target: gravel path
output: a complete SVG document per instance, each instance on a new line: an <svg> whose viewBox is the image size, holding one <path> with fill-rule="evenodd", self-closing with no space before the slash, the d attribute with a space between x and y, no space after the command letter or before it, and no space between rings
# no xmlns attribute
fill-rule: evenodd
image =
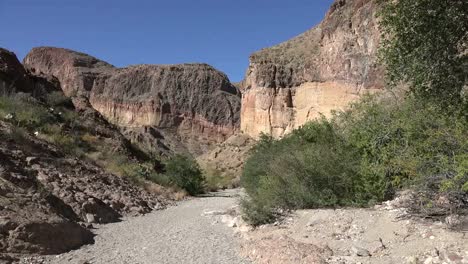
<svg viewBox="0 0 468 264"><path fill-rule="evenodd" d="M178 205L161 211L157 211L141 217L129 218L122 222L101 226L96 232L95 244L82 247L81 249L64 254L50 257L46 262L51 263L111 263L115 264L124 263L134 264L139 263L161 263L168 264L211 263L236 264L249 262L239 256L239 245L232 229L223 224L215 222L208 217L202 216L203 212L225 210L237 204L237 191L226 191L211 197L198 198L182 202Z"/></svg>

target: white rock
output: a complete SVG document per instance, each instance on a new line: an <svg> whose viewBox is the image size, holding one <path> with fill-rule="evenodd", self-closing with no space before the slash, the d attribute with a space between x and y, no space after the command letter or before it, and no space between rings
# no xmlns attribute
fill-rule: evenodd
<svg viewBox="0 0 468 264"><path fill-rule="evenodd" d="M86 214L86 219L88 223L95 223L96 219L95 221L95 216L92 214Z"/></svg>

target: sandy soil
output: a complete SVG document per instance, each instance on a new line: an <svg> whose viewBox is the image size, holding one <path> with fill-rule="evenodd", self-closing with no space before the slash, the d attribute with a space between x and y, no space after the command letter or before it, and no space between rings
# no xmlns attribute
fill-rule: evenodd
<svg viewBox="0 0 468 264"><path fill-rule="evenodd" d="M405 208L397 208L388 202L370 209L302 210L296 212L283 222L264 226L252 231L244 232L243 253L248 256L256 263L280 264L313 263L342 264L405 264L459 264L468 263L468 236L464 230L448 230L446 223L414 218L407 214Z"/></svg>

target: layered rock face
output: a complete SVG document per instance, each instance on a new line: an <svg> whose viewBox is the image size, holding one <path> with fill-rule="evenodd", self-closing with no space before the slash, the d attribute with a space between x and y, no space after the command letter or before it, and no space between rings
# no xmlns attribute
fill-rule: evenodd
<svg viewBox="0 0 468 264"><path fill-rule="evenodd" d="M25 66L32 72L49 74L56 77L60 82L61 87L67 96L87 98L93 108L100 112L107 120L122 127L130 128L155 127L162 129L174 129L182 138L203 138L216 142L224 140L239 128L240 97L238 91L229 81L226 75L205 64L157 65L138 65L120 69L88 55L64 49L43 47L33 49L24 60Z"/></svg>
<svg viewBox="0 0 468 264"><path fill-rule="evenodd" d="M241 118L241 130L251 136L256 137L263 132L277 137L281 137L308 121L324 115L329 116L332 110L343 109L363 93L377 91L383 87L382 70L377 64L377 49L380 35L375 17L376 3L372 0L336 0L322 22L312 29L293 39L273 47L265 49L251 55L250 63L243 86Z"/></svg>
<svg viewBox="0 0 468 264"><path fill-rule="evenodd" d="M166 202L157 196L137 187L126 179L111 174L87 159L79 159L72 155L64 153L55 145L42 137L41 123L30 129L15 127L15 110L9 113L1 111L0 122L0 263L4 259L16 254L55 254L78 248L82 245L93 242L93 235L89 228L91 224L117 222L123 216L137 215L147 213L152 210L164 208ZM49 91L60 92L57 81L38 72L34 74L24 69L14 54L4 49L0 49L0 83L3 90L0 96L8 96L7 100L22 100L33 103L44 104ZM85 109L75 120L88 135L104 142L113 152L128 156L138 162L138 154L118 130L103 120L101 116L91 109ZM63 127L68 125L56 119L54 125ZM72 137L70 130L62 130L67 136ZM36 135L31 132L36 130L41 132ZM80 105L79 99L74 104ZM13 117L7 118L11 113Z"/></svg>

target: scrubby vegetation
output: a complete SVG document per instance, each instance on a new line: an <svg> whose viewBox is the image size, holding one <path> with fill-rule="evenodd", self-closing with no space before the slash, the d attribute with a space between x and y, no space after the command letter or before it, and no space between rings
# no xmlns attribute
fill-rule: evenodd
<svg viewBox="0 0 468 264"><path fill-rule="evenodd" d="M410 86L412 93L425 100L429 100L448 107L462 103L461 92L466 83L468 75L468 61L467 57L468 45L468 3L463 0L403 0L401 1L381 1L380 19L381 27L383 32L382 37L381 53L382 61L387 67L387 79L390 85L394 86L402 82Z"/></svg>
<svg viewBox="0 0 468 264"><path fill-rule="evenodd" d="M206 166L204 170L204 175L206 184L205 185L205 189L208 191L216 191L222 189L232 188L236 188L239 187L239 179L236 179L236 176L225 172L210 166Z"/></svg>
<svg viewBox="0 0 468 264"><path fill-rule="evenodd" d="M468 205L468 176L467 172L468 152L468 123L461 113L446 113L435 105L422 103L413 99L399 100L388 98L369 97L352 106L350 110L338 114L330 121L323 119L309 123L279 141L264 135L253 151L244 168L242 183L250 197L242 203L246 219L255 224L261 224L273 221L284 212L292 209L345 206L367 206L393 197L394 193L403 188L414 188L419 194L421 207L414 209L428 213L452 212L465 209ZM443 196L451 201L447 205L435 207L434 201Z"/></svg>
<svg viewBox="0 0 468 264"><path fill-rule="evenodd" d="M203 192L205 187L204 176L198 165L193 159L183 156L177 156L167 161L165 174L161 168L165 166L157 160L150 157L132 145L121 146L122 142L113 139L108 135L102 135L95 129L97 124L92 122L92 117L86 117L78 114L73 108L71 101L60 92L53 92L41 98L34 98L27 94L13 94L0 97L0 119L10 123L14 125L14 130L10 135L11 139L19 143L24 142L25 133L34 135L55 145L65 154L91 160L109 172L128 179L135 184L153 189L152 183L171 188L175 194L183 189L190 194L195 195Z"/></svg>
<svg viewBox="0 0 468 264"><path fill-rule="evenodd" d="M181 155L174 155L166 164L165 168L167 177L169 178L171 183L187 191L191 195L196 195L204 192L204 188L205 180L203 173L199 166L195 160L187 156Z"/></svg>
<svg viewBox="0 0 468 264"><path fill-rule="evenodd" d="M354 206L366 206L392 198L398 190L410 188L416 195L412 208L414 213L432 217L456 213L468 213L468 130L466 84L467 73L466 32L468 27L462 18L467 15L463 9L464 1L403 0L382 2L381 18L383 30L383 44L381 48L381 58L387 70L388 87L392 91L373 96L368 96L351 106L348 111L336 113L331 120L322 119L310 122L279 141L264 135L246 162L242 177L242 183L249 196L242 203L245 219L255 225L272 222L289 210L304 208ZM402 83L410 89L400 97L401 89L397 89Z"/></svg>

